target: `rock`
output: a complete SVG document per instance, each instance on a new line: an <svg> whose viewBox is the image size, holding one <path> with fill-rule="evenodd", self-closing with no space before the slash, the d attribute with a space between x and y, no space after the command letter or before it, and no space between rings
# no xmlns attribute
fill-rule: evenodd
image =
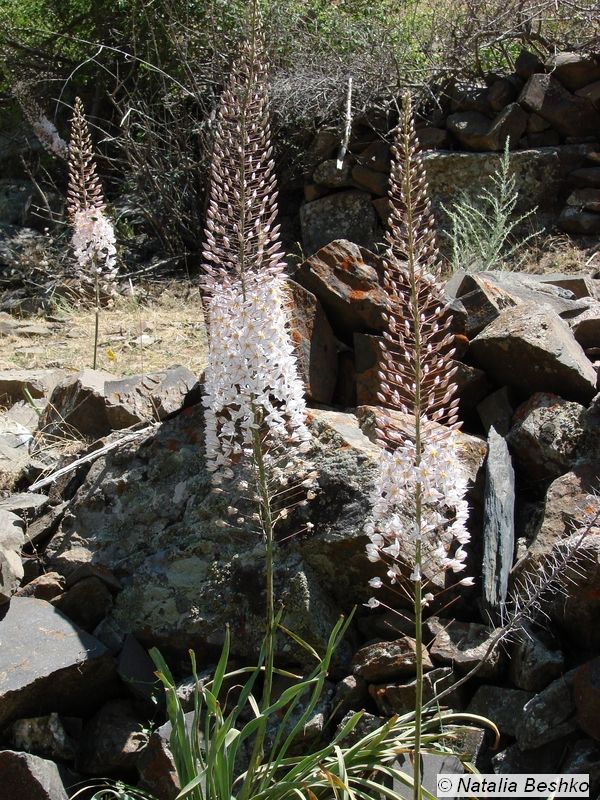
<svg viewBox="0 0 600 800"><path fill-rule="evenodd" d="M594 82L600 80L600 61L596 57L574 52L559 52L549 57L546 63L546 68L564 87L573 92Z"/></svg>
<svg viewBox="0 0 600 800"><path fill-rule="evenodd" d="M2 777L2 785L0 789L0 796L5 800L59 800L69 800L67 793L56 764L51 761L30 754L8 750L0 750L0 773Z"/></svg>
<svg viewBox="0 0 600 800"><path fill-rule="evenodd" d="M66 616L86 631L91 632L110 611L113 605L113 599L111 593L102 581L96 577L88 577L78 582L66 592L52 600L52 604Z"/></svg>
<svg viewBox="0 0 600 800"><path fill-rule="evenodd" d="M568 204L563 210L560 215L557 223L560 229L568 233L579 235L594 235L600 233L600 214L591 211L581 210Z"/></svg>
<svg viewBox="0 0 600 800"><path fill-rule="evenodd" d="M53 391L50 402L41 418L40 427L50 434L72 435L72 431L87 437L101 438L113 430L121 429L145 421L160 420L180 409L197 386L196 376L185 367L176 366L160 372L117 379L111 373L86 369L62 381Z"/></svg>
<svg viewBox="0 0 600 800"><path fill-rule="evenodd" d="M573 678L574 696L578 725L585 733L597 742L600 742L600 657L596 657L576 669Z"/></svg>
<svg viewBox="0 0 600 800"><path fill-rule="evenodd" d="M565 400L555 394L538 392L516 410L513 425L507 438L509 446L519 468L529 481L537 482L551 481L568 472L574 463L584 434L582 415L585 410L580 404Z"/></svg>
<svg viewBox="0 0 600 800"><path fill-rule="evenodd" d="M357 617L357 627L362 636L366 639L374 637L380 640L394 640L404 635L414 638L415 634L415 621L413 612L403 609L390 610L379 613L372 609L367 609L365 615Z"/></svg>
<svg viewBox="0 0 600 800"><path fill-rule="evenodd" d="M7 602L19 587L24 574L20 553L25 541L24 530L25 526L21 518L8 511L0 510L0 605Z"/></svg>
<svg viewBox="0 0 600 800"><path fill-rule="evenodd" d="M414 680L406 684L400 685L395 683L381 685L371 684L368 691L375 702L378 712L386 716L391 716L395 714L404 714L414 710L416 698L416 681ZM448 667L438 667L425 673L423 683L423 702L427 703L435 697L453 686L457 679L452 668ZM441 705L451 707L454 711L463 708L462 693L458 689L445 696L440 701Z"/></svg>
<svg viewBox="0 0 600 800"><path fill-rule="evenodd" d="M543 73L545 69L544 65L538 56L522 48L514 64L515 72L521 79L526 80L536 73Z"/></svg>
<svg viewBox="0 0 600 800"><path fill-rule="evenodd" d="M569 173L569 178L578 186L583 187L600 188L600 167L585 167L580 169L576 169Z"/></svg>
<svg viewBox="0 0 600 800"><path fill-rule="evenodd" d="M489 90L485 87L475 86L470 83L461 83L451 88L451 103L450 107L452 112L476 112L481 115L486 117L488 124L493 113L489 100Z"/></svg>
<svg viewBox="0 0 600 800"><path fill-rule="evenodd" d="M417 134L420 148L423 150L438 149L442 149L448 147L449 139L447 131L441 128L426 126L418 129Z"/></svg>
<svg viewBox="0 0 600 800"><path fill-rule="evenodd" d="M380 337L361 333L355 333L353 338L355 361L356 393L356 405L378 405L382 402L378 397L381 382L378 373L381 368L381 352L380 343L384 340Z"/></svg>
<svg viewBox="0 0 600 800"><path fill-rule="evenodd" d="M454 620L448 621L433 617L425 622L432 638L429 650L432 661L436 664L452 666L461 674L466 674L485 659L477 674L478 678L495 679L499 677L504 668L504 661L498 648L494 649L491 654L485 657L491 642L494 637L494 631L483 625L475 623L465 623Z"/></svg>
<svg viewBox="0 0 600 800"><path fill-rule="evenodd" d="M522 724L525 704L533 697L532 693L518 689L514 689L487 685L483 685L478 687L467 709L467 713L475 714L491 719L499 729L501 733L511 736L516 736L519 728Z"/></svg>
<svg viewBox="0 0 600 800"><path fill-rule="evenodd" d="M63 379L67 373L63 370L24 370L13 369L0 371L0 398L3 403L12 404L25 399L24 390L28 391L33 398L49 397L57 383Z"/></svg>
<svg viewBox="0 0 600 800"><path fill-rule="evenodd" d="M386 196L388 191L389 179L389 175L377 171L361 164L357 164L352 170L352 179L359 189L366 191L379 196Z"/></svg>
<svg viewBox="0 0 600 800"><path fill-rule="evenodd" d="M509 674L512 682L517 688L532 692L538 692L544 689L564 672L564 655L556 646L551 637L543 631L533 631L529 626L514 643L512 647L509 663Z"/></svg>
<svg viewBox="0 0 600 800"><path fill-rule="evenodd" d="M382 259L364 248L347 241L336 241L323 248L300 266L293 276L295 280L316 296L322 304L337 336L351 343L353 332L379 332L386 327L382 316L387 304L387 297L380 283L384 267Z"/></svg>
<svg viewBox="0 0 600 800"><path fill-rule="evenodd" d="M567 205L593 212L600 212L600 189L596 188L579 188L572 192L567 199Z"/></svg>
<svg viewBox="0 0 600 800"><path fill-rule="evenodd" d="M390 156L390 145L383 140L376 140L366 147L357 159L358 163L370 169L384 174L389 175L391 157Z"/></svg>
<svg viewBox="0 0 600 800"><path fill-rule="evenodd" d="M317 166L312 175L313 181L317 184L326 188L333 189L348 187L352 186L352 169L351 164L347 161L343 162L342 169L337 169L337 159L328 159Z"/></svg>
<svg viewBox="0 0 600 800"><path fill-rule="evenodd" d="M600 109L600 80L583 87L575 92L576 95L584 98L591 102L597 109Z"/></svg>
<svg viewBox="0 0 600 800"><path fill-rule="evenodd" d="M334 404L346 409L351 409L355 407L357 403L356 396L356 375L353 350L341 344L341 348L338 354L338 377L333 398Z"/></svg>
<svg viewBox="0 0 600 800"><path fill-rule="evenodd" d="M76 763L77 769L87 775L101 777L121 774L124 770L130 772L135 769L138 755L148 742L148 735L142 730L145 721L136 714L132 704L128 701L120 699L108 702L94 715L84 727Z"/></svg>
<svg viewBox="0 0 600 800"><path fill-rule="evenodd" d="M512 148L516 147L525 131L527 123L527 115L516 102L508 106L492 121L486 116L476 111L467 111L451 114L446 121L448 131L458 138L461 144L470 150L483 151L502 151L508 139Z"/></svg>
<svg viewBox="0 0 600 800"><path fill-rule="evenodd" d="M547 490L543 519L528 550L524 564L538 564L540 560L549 555L556 543L568 538L574 529L581 527L589 517L590 509L600 508L600 500L596 502L591 496L597 487L600 476L600 466L596 463L578 462L570 472L556 479Z"/></svg>
<svg viewBox="0 0 600 800"><path fill-rule="evenodd" d="M307 399L327 405L331 403L338 376L338 355L335 337L330 324L320 303L314 295L295 281L289 281L290 297L289 309L290 315L290 333L297 357L299 373L304 383Z"/></svg>
<svg viewBox="0 0 600 800"><path fill-rule="evenodd" d="M555 680L541 692L536 695L525 704L521 723L516 732L517 744L522 751L531 750L563 737L575 730L577 725L573 695L574 689L573 685L574 669Z"/></svg>
<svg viewBox="0 0 600 800"><path fill-rule="evenodd" d="M489 103L493 111L499 112L515 100L518 94L516 86L512 81L505 78L499 78L492 83L488 88L487 94Z"/></svg>
<svg viewBox="0 0 600 800"><path fill-rule="evenodd" d="M524 751L519 748L518 744L513 744L491 758L494 774L503 775L528 774L555 774L564 753L565 745L565 739L560 739L549 743L544 746Z"/></svg>
<svg viewBox="0 0 600 800"><path fill-rule="evenodd" d="M574 339L567 324L550 308L524 303L517 307L505 310L471 342L469 352L475 363L499 384L513 387L523 392L539 391L554 392L568 399L587 401L595 394L596 375L592 366L580 346Z"/></svg>
<svg viewBox="0 0 600 800"><path fill-rule="evenodd" d="M553 75L535 74L529 79L520 96L519 103L529 111L534 112L546 120L562 135L567 137L595 135L600 125L600 115L589 100L572 94L564 88Z"/></svg>
<svg viewBox="0 0 600 800"><path fill-rule="evenodd" d="M467 416L488 393L492 388L484 371L465 363L461 361L455 361L454 365L457 369L453 379L457 387L457 392L460 399L460 404L459 406L461 418Z"/></svg>
<svg viewBox="0 0 600 800"><path fill-rule="evenodd" d="M84 713L108 692L114 675L114 664L105 647L93 637L79 629L45 601L21 597L13 597L0 623L0 727L20 717L54 711L61 713Z"/></svg>
<svg viewBox="0 0 600 800"><path fill-rule="evenodd" d="M486 462L486 484L485 488L483 530L484 550L482 566L482 585L484 602L487 608L498 614L502 608L507 596L509 575L513 562L515 534L514 518L515 490L514 472L508 448L503 437L492 427L488 435L488 454Z"/></svg>
<svg viewBox="0 0 600 800"><path fill-rule="evenodd" d="M571 292L576 299L595 298L595 291L594 282L587 274L555 273L548 273L535 277L542 283L548 283Z"/></svg>
<svg viewBox="0 0 600 800"><path fill-rule="evenodd" d="M307 174L310 174L318 164L325 160L330 159L336 154L340 146L340 139L338 130L327 128L320 128L316 133L313 140L307 149L306 162L306 166Z"/></svg>
<svg viewBox="0 0 600 800"><path fill-rule="evenodd" d="M588 775L589 779L589 797L596 797L600 789L600 747L597 742L592 741L588 739L581 739L569 745L568 751L560 767L562 773L567 775L572 774L581 774Z"/></svg>
<svg viewBox="0 0 600 800"><path fill-rule="evenodd" d="M527 132L530 134L539 134L546 131L550 128L550 123L538 115L534 113L529 115L527 126Z"/></svg>
<svg viewBox="0 0 600 800"><path fill-rule="evenodd" d="M364 646L355 655L353 659L353 673L361 677L368 682L373 683L414 676L416 668L416 643L414 639L406 636L390 642L381 642ZM426 650L423 645L422 653L424 670L432 669L433 665Z"/></svg>
<svg viewBox="0 0 600 800"><path fill-rule="evenodd" d="M366 679L356 675L349 675L338 683L332 701L334 720L338 721L350 711L362 710L365 706L368 700L368 689Z"/></svg>
<svg viewBox="0 0 600 800"><path fill-rule="evenodd" d="M231 625L233 657L254 658L264 631L264 550L260 538L248 533L238 537L214 524L225 512L224 499L210 492L210 474L205 470L203 454L203 409L193 405L142 439L96 460L47 549L48 564L67 576L79 565L91 562L112 569L124 585L108 618L102 624L104 642L131 633L145 646L150 643L185 652L192 646L211 659L221 650L226 622ZM374 569L365 556L364 522L369 510L368 490L373 479L380 450L363 435L354 415L311 409L310 416L316 436L315 468L319 473L319 491L309 507L310 517L291 515L289 532L281 527L282 538L297 531L309 517L316 527L310 536L296 536L283 546L276 560L276 595L285 605L284 623L316 647L322 649L351 592L359 602L368 600ZM286 637L281 637L277 650L281 663L308 658ZM350 645L342 645L338 655L340 661L350 656Z"/></svg>
<svg viewBox="0 0 600 800"><path fill-rule="evenodd" d="M25 597L48 601L48 602L64 592L65 584L65 580L58 572L48 572L34 579L17 591L16 597Z"/></svg>
<svg viewBox="0 0 600 800"><path fill-rule="evenodd" d="M49 538L56 530L68 506L68 501L58 502L58 505L50 505L44 513L36 519L28 523L27 530L27 538L28 542L38 545L44 540Z"/></svg>
<svg viewBox="0 0 600 800"><path fill-rule="evenodd" d="M151 792L159 800L176 800L181 788L178 778L174 759L169 748L169 743L172 731L171 723L167 722L152 733L146 746L139 755L137 763L140 777L140 787ZM192 711L185 715L186 728L190 731L192 727L194 712Z"/></svg>
<svg viewBox="0 0 600 800"><path fill-rule="evenodd" d="M565 179L570 172L583 167L589 146L573 145L540 150L534 149L511 151L510 156L511 175L515 177L515 190L519 194L514 214L522 214L537 208L536 214L530 220L536 226L554 224L564 205L564 191ZM447 216L443 213L442 205L450 208L463 191L473 201L484 188L489 187L491 178L500 165L502 153L447 152L429 151L422 155L429 185L429 196L440 223L447 229L448 225Z"/></svg>
<svg viewBox="0 0 600 800"><path fill-rule="evenodd" d="M550 609L550 616L559 627L565 640L570 642L576 649L596 653L600 647L600 630L597 622L600 611L600 526L596 525L582 540L580 534L574 534L568 541L580 542L575 556L571 561L572 565L567 569L565 578L568 589L564 597L554 599ZM595 668L593 682L597 681L597 672ZM590 694L590 704L595 696ZM597 705L597 696L594 701Z"/></svg>
<svg viewBox="0 0 600 800"><path fill-rule="evenodd" d="M300 210L300 219L304 252L311 255L335 240L350 239L358 245L369 248L373 246L376 239L377 218L368 193L352 190L335 193L303 205Z"/></svg>
<svg viewBox="0 0 600 800"><path fill-rule="evenodd" d="M17 720L10 728L10 735L11 743L16 749L25 751L33 754L63 761L69 761L74 759L76 750L75 742L66 731L58 714L53 713L48 716Z"/></svg>
<svg viewBox="0 0 600 800"><path fill-rule="evenodd" d="M135 637L127 635L118 658L117 667L117 672L121 680L131 693L136 697L147 702L153 702L160 693L158 682L155 672L155 667L146 649L142 647Z"/></svg>
<svg viewBox="0 0 600 800"><path fill-rule="evenodd" d="M34 516L44 509L48 502L48 498L45 494L28 492L26 493L18 493L12 494L7 497L0 499L0 512L5 511L18 514L19 516L26 517Z"/></svg>
<svg viewBox="0 0 600 800"><path fill-rule="evenodd" d="M460 775L465 773L465 768L456 755L452 754L444 754L444 755L422 752L421 757L421 785L426 791L428 796L436 797L438 775L443 774ZM392 762L393 767L411 779L413 775L413 767L410 755L404 752L396 761ZM413 788L393 777L391 784L392 791L405 800L410 800L413 796Z"/></svg>
<svg viewBox="0 0 600 800"><path fill-rule="evenodd" d="M569 323L574 336L577 342L585 349L597 346L600 341L600 302L596 300L590 302L590 308L571 320Z"/></svg>
<svg viewBox="0 0 600 800"><path fill-rule="evenodd" d="M513 407L508 388L505 386L489 395L477 405L477 412L486 433L488 433L492 425L501 436L506 436L510 428L513 412Z"/></svg>

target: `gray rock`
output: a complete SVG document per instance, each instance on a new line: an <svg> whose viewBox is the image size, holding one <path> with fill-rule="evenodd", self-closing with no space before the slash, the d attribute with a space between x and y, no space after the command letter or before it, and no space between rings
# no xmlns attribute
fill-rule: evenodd
<svg viewBox="0 0 600 800"><path fill-rule="evenodd" d="M560 676L564 671L564 656L561 650L557 649L556 645L548 635L541 632L535 632L528 628L513 645L509 662L509 674L512 682L517 688L532 692L539 692Z"/></svg>
<svg viewBox="0 0 600 800"><path fill-rule="evenodd" d="M567 205L560 214L557 223L560 229L568 233L579 235L592 235L600 233L600 213L584 210L568 205Z"/></svg>
<svg viewBox="0 0 600 800"><path fill-rule="evenodd" d="M76 764L77 770L89 776L102 777L118 774L123 770L132 770L136 765L138 755L148 742L148 735L142 729L146 721L135 712L132 704L126 700L110 700L85 724L81 739Z"/></svg>
<svg viewBox="0 0 600 800"><path fill-rule="evenodd" d="M477 412L486 433L488 433L492 425L500 435L505 436L510 429L513 412L514 411L508 388L505 386L489 395L477 405Z"/></svg>
<svg viewBox="0 0 600 800"><path fill-rule="evenodd" d="M52 599L52 604L61 612L84 630L92 632L105 616L109 613L113 606L113 599L110 591L100 579L92 576L82 579L64 593Z"/></svg>
<svg viewBox="0 0 600 800"><path fill-rule="evenodd" d="M448 621L433 617L426 621L426 627L432 637L432 641L429 647L429 651L432 661L436 664L453 666L461 674L466 674L482 662L477 674L479 678L497 679L504 670L504 660L498 647L486 656L495 633L486 626L475 623L465 623L454 620Z"/></svg>
<svg viewBox="0 0 600 800"><path fill-rule="evenodd" d="M416 643L414 639L405 636L397 640L366 645L357 652L353 659L353 673L361 677L368 682L375 683L414 676L416 668ZM423 670L432 669L432 664L426 649L422 645Z"/></svg>
<svg viewBox="0 0 600 800"><path fill-rule="evenodd" d="M340 681L337 685L332 701L334 720L338 721L350 711L355 711L362 710L368 700L368 689L366 680L360 676L354 675L349 675Z"/></svg>
<svg viewBox="0 0 600 800"><path fill-rule="evenodd" d="M342 169L337 170L337 159L328 159L317 166L314 171L312 177L314 182L319 185L332 189L346 188L352 186L351 164L347 161L343 162Z"/></svg>
<svg viewBox="0 0 600 800"><path fill-rule="evenodd" d="M361 164L357 164L352 171L352 177L356 186L362 190L367 191L374 195L382 197L387 196L389 181L389 176Z"/></svg>
<svg viewBox="0 0 600 800"><path fill-rule="evenodd" d="M600 81L596 81L576 91L575 94L588 100L598 109L600 109Z"/></svg>
<svg viewBox="0 0 600 800"><path fill-rule="evenodd" d="M585 733L596 741L600 743L600 657L596 657L576 668L574 676L574 694L578 725Z"/></svg>
<svg viewBox="0 0 600 800"><path fill-rule="evenodd" d="M172 730L172 725L168 722L158 728L151 734L148 743L139 756L137 762L140 778L140 787L151 792L159 800L176 800L182 788L179 782L174 759L169 747ZM186 729L191 732L195 712L191 711L185 715Z"/></svg>
<svg viewBox="0 0 600 800"><path fill-rule="evenodd" d="M321 304L313 294L295 281L289 281L290 297L290 333L297 357L299 374L304 383L307 399L327 405L331 403L338 376L338 354L335 336Z"/></svg>
<svg viewBox="0 0 600 800"><path fill-rule="evenodd" d="M516 736L517 732L523 721L525 704L534 697L531 692L515 689L487 685L483 685L478 687L468 707L466 712L490 718L499 729L501 733L511 736Z"/></svg>
<svg viewBox="0 0 600 800"><path fill-rule="evenodd" d="M596 797L600 791L600 746L598 742L590 739L580 739L569 746L568 751L560 766L561 773L566 774L587 774L589 777L589 789L591 798Z"/></svg>
<svg viewBox="0 0 600 800"><path fill-rule="evenodd" d="M597 622L600 612L600 526L596 525L581 541L581 536L575 533L571 540L580 541L576 554L565 574L568 589L564 597L556 598L550 608L550 616L558 625L564 639L578 649L593 653L597 652L600 647L600 630ZM595 709L600 708L596 687ZM592 701L591 692L587 691L587 700Z"/></svg>
<svg viewBox="0 0 600 800"><path fill-rule="evenodd" d="M0 789L0 796L5 800L49 800L68 800L68 796L57 766L54 762L27 753L3 750L0 753L0 773L2 777L2 785Z"/></svg>
<svg viewBox="0 0 600 800"><path fill-rule="evenodd" d="M54 711L65 713L83 713L97 702L109 690L114 674L114 663L101 643L75 626L48 603L42 600L19 597L12 599L0 623L0 727L20 717Z"/></svg>
<svg viewBox="0 0 600 800"><path fill-rule="evenodd" d="M515 743L491 758L494 774L502 775L521 774L550 773L554 774L563 755L565 747L564 739L559 739L541 747L524 751Z"/></svg>
<svg viewBox="0 0 600 800"><path fill-rule="evenodd" d="M337 336L351 344L353 332L380 332L386 327L383 317L387 303L386 295L380 284L384 267L382 259L364 248L344 240L330 243L304 262L294 274L294 279L317 297L323 306Z"/></svg>
<svg viewBox="0 0 600 800"><path fill-rule="evenodd" d="M522 48L515 62L515 72L521 79L526 80L536 73L540 72L544 72L545 68L543 63L538 56Z"/></svg>
<svg viewBox="0 0 600 800"><path fill-rule="evenodd" d="M575 207L583 210L595 212L600 212L600 189L596 188L579 188L572 192L567 199L567 205Z"/></svg>
<svg viewBox="0 0 600 800"><path fill-rule="evenodd" d="M20 553L25 541L24 530L24 524L21 518L8 511L0 510L0 604L6 603L18 588L24 575Z"/></svg>
<svg viewBox="0 0 600 800"><path fill-rule="evenodd" d="M546 68L564 87L573 92L600 79L600 61L596 57L580 53L563 51L550 56L546 62Z"/></svg>
<svg viewBox="0 0 600 800"><path fill-rule="evenodd" d="M76 435L100 439L112 430L121 429L145 421L160 420L180 409L185 403L189 395L196 390L197 377L186 367L176 366L159 372L117 379L111 373L86 369L69 377L57 385L51 396L51 401L40 419L40 428L49 434L69 436Z"/></svg>
<svg viewBox="0 0 600 800"><path fill-rule="evenodd" d="M598 346L600 342L600 301L596 300L589 300L590 307L576 317L569 321L574 336L576 340L584 349Z"/></svg>
<svg viewBox="0 0 600 800"><path fill-rule="evenodd" d="M491 427L488 437L488 454L486 464L486 479L483 528L484 550L482 567L483 591L483 598L487 608L498 614L506 600L509 576L513 564L515 531L514 519L515 489L514 472L509 451L504 438Z"/></svg>
<svg viewBox="0 0 600 800"><path fill-rule="evenodd" d="M404 714L414 710L416 698L416 680L403 684L398 683L379 685L373 684L369 685L369 693L375 702L379 712L385 716L391 716L395 714ZM422 698L425 704L453 686L457 679L453 669L449 667L438 667L425 673L423 681ZM460 689L455 689L440 700L440 704L456 710L463 709L463 702Z"/></svg>
<svg viewBox="0 0 600 800"><path fill-rule="evenodd" d="M390 168L390 145L386 142L382 140L376 140L366 147L357 158L357 162L371 169L382 173L388 175Z"/></svg>
<svg viewBox="0 0 600 800"><path fill-rule="evenodd" d="M564 88L553 75L535 74L529 79L520 96L519 103L529 111L534 112L551 123L552 127L562 135L567 137L595 135L600 125L600 115L589 100L572 94Z"/></svg>
<svg viewBox="0 0 600 800"><path fill-rule="evenodd" d="M67 374L65 370L56 370L52 369L44 370L24 370L12 369L0 371L0 399L5 403L11 404L24 400L24 390L28 391L33 398L41 398L50 396L54 388Z"/></svg>
<svg viewBox="0 0 600 800"><path fill-rule="evenodd" d="M583 167L585 168L575 169L569 174L569 178L578 186L585 187L600 188L600 167Z"/></svg>
<svg viewBox="0 0 600 800"><path fill-rule="evenodd" d="M437 789L437 779L439 774L464 774L466 769L455 754L442 755L423 752L422 756L421 775L421 784L425 790L435 797ZM412 779L413 773L413 767L410 754L404 753L391 765ZM395 778L392 782L392 790L405 800L410 800L413 796L413 789Z"/></svg>
<svg viewBox="0 0 600 800"><path fill-rule="evenodd" d="M588 298L593 298L597 295L594 285L594 280L588 275L584 274L562 273L547 273L543 275L535 276L538 281L542 283L548 283L571 292L575 298L579 299Z"/></svg>
<svg viewBox="0 0 600 800"><path fill-rule="evenodd" d="M264 622L264 549L259 537L241 531L235 535L214 523L224 515L228 501L210 492L210 477L204 466L202 438L203 411L195 406L163 424L143 441L128 445L95 461L47 550L49 563L68 576L78 565L92 562L115 571L124 586L104 627L135 635L145 645L149 640L184 651L193 646L212 658L221 648L226 623L230 623L235 656L253 658L262 638ZM320 489L308 512L316 528L311 536L293 538L277 553L276 595L285 604L285 624L321 649L352 591L358 602L368 599L374 567L365 557L364 522L369 510L368 492L381 451L362 434L355 416L311 409L312 424L318 436L315 457ZM306 657L284 636L279 643L281 661ZM289 520L292 534L303 524L301 514ZM341 646L340 659L350 655L349 647Z"/></svg>
<svg viewBox="0 0 600 800"><path fill-rule="evenodd" d="M65 730L59 714L53 713L47 716L16 720L12 725L10 731L11 742L15 749L41 756L62 761L69 761L74 759L76 751L76 746L74 741Z"/></svg>
<svg viewBox="0 0 600 800"><path fill-rule="evenodd" d="M583 419L584 407L577 403L564 400L557 395L549 393L536 393L515 411L514 424L509 433L507 440L518 467L531 481L538 482L551 481L568 472L574 463L584 434Z"/></svg>
<svg viewBox="0 0 600 800"><path fill-rule="evenodd" d="M517 103L513 103L505 107L493 122L486 116L476 111L466 111L452 114L448 117L446 122L448 130L468 149L479 151L502 151L508 138L511 147L515 148L525 131L527 123L527 115Z"/></svg>
<svg viewBox="0 0 600 800"><path fill-rule="evenodd" d="M531 750L563 737L575 730L577 726L573 692L573 681L574 669L557 679L525 704L522 721L516 732L517 744L522 751Z"/></svg>
<svg viewBox="0 0 600 800"><path fill-rule="evenodd" d="M44 509L48 502L48 496L38 493L28 492L26 493L18 493L12 494L7 497L0 499L0 511L5 511L18 514L20 516L27 517L34 516Z"/></svg>
<svg viewBox="0 0 600 800"><path fill-rule="evenodd" d="M592 365L579 345L575 340L567 324L550 308L524 303L517 307L503 311L498 318L484 329L470 344L470 354L475 362L479 366L500 385L511 386L524 392L541 391L553 392L568 399L589 401L595 392L596 375Z"/></svg>
<svg viewBox="0 0 600 800"><path fill-rule="evenodd" d="M41 600L50 601L54 598L63 593L65 586L65 580L58 572L48 572L35 578L17 591L16 596L34 598Z"/></svg>
<svg viewBox="0 0 600 800"><path fill-rule="evenodd" d="M135 637L128 635L119 654L117 665L117 672L122 682L135 697L148 702L153 702L157 695L160 696L161 690L155 672L155 667L146 649L142 647ZM186 707L186 711L191 709Z"/></svg>
<svg viewBox="0 0 600 800"><path fill-rule="evenodd" d="M300 210L300 219L304 252L311 255L334 240L348 239L363 247L371 248L376 240L377 218L369 193L351 190L333 194L303 205Z"/></svg>

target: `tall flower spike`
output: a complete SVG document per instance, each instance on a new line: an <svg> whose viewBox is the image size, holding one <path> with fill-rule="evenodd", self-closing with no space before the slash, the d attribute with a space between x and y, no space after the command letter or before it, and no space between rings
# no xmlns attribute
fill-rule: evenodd
<svg viewBox="0 0 600 800"><path fill-rule="evenodd" d="M41 108L22 81L16 81L12 87L12 91L40 143L50 153L64 160L68 159L68 146L59 133L56 127L46 116Z"/></svg>
<svg viewBox="0 0 600 800"><path fill-rule="evenodd" d="M71 139L69 150L68 215L73 227L73 246L76 258L83 273L88 273L91 269L97 274L102 274L105 278L112 279L116 274L116 250L114 229L105 212L105 204L95 162L92 141L84 114L81 100L76 98L71 126Z"/></svg>
<svg viewBox="0 0 600 800"><path fill-rule="evenodd" d="M401 120L393 148L389 194L391 210L386 238L388 246L383 284L388 297L387 326L381 348L380 401L410 416L409 433L401 436L384 410L377 419L377 438L384 448L373 493L372 518L364 528L369 540L366 553L371 561L385 564L387 581L392 587L400 586L412 601L415 615L416 662L415 705L414 800L421 799L420 760L423 687L422 632L423 609L434 599L427 587L445 589L445 572L461 573L465 569L468 507L465 499L466 481L457 463L455 443L458 400L452 378L452 335L448 332L450 318L444 319L444 307L437 284L440 272L425 174L419 155L408 93L403 100ZM384 582L379 576L371 581L372 588L380 588ZM471 585L472 579L463 577L458 584ZM376 608L378 601L373 597L368 605Z"/></svg>
<svg viewBox="0 0 600 800"><path fill-rule="evenodd" d="M210 202L207 216L203 288L209 324L209 361L205 375L206 439L209 468L222 474L242 452L250 453L259 412L261 429L269 434L264 444L269 447L306 442L310 436L304 421L306 408L289 333L285 307L284 264L277 220L277 190L269 126L267 69L260 32L256 30L244 44L234 64L218 110L211 174Z"/></svg>

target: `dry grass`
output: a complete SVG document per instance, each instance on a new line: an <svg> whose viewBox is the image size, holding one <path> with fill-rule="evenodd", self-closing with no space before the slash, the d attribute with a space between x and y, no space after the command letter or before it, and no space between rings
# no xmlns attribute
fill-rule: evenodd
<svg viewBox="0 0 600 800"><path fill-rule="evenodd" d="M102 310L100 317L100 342L97 367L119 375L129 375L156 371L175 364L185 365L198 375L206 364L206 334L200 297L197 288L189 284L178 283L155 287L144 292L144 299L117 297L113 306ZM92 365L94 326L94 309L71 306L67 301L59 301L50 321L40 318L18 319L19 324L41 326L45 331L25 333L18 329L0 335L0 369L62 368L76 371Z"/></svg>

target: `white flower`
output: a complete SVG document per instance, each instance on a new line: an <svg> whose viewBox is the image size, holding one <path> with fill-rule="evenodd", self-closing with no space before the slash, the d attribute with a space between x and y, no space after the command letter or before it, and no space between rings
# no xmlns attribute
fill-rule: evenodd
<svg viewBox="0 0 600 800"><path fill-rule="evenodd" d="M97 272L111 278L116 274L116 241L113 225L101 209L78 209L73 216L73 233L72 240L75 256L82 270L87 270L94 264Z"/></svg>

